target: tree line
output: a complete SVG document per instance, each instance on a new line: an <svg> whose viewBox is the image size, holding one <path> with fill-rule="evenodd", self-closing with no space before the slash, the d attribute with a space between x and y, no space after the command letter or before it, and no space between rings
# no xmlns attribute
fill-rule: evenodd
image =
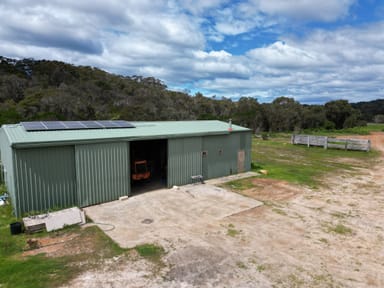
<svg viewBox="0 0 384 288"><path fill-rule="evenodd" d="M122 119L132 121L179 120L219 119L225 121L232 119L233 123L252 128L255 132L270 131L288 131L323 128L328 129L338 129L363 125L379 115L384 114L383 110L374 110L375 115L366 115L361 107L352 105L346 100L331 101L323 105L309 105L301 104L292 98L284 97L277 98L271 103L259 103L257 99L248 97L243 97L236 101L223 97L219 99L206 97L199 92L192 96L186 93L169 90L163 82L152 77L114 75L93 67L83 66L77 66L57 61L35 60L31 59L15 60L0 56L0 124L15 123L22 121L55 120Z"/></svg>

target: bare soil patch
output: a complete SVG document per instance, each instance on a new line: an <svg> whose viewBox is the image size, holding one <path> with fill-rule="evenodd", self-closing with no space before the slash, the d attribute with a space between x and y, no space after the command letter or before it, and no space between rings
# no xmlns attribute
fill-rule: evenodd
<svg viewBox="0 0 384 288"><path fill-rule="evenodd" d="M281 181L272 179L263 179L257 178L252 180L253 188L247 189L241 192L241 194L251 197L260 201L269 201L274 200L272 201L288 200L298 195L302 192L300 187L297 187L285 181Z"/></svg>
<svg viewBox="0 0 384 288"><path fill-rule="evenodd" d="M242 192L250 199L253 198L265 202L264 206L255 208L245 209L239 212L219 217L194 217L188 202L176 204L179 208L169 214L160 201L149 208L138 206L138 209L159 210L165 219L173 216L169 229L154 229L153 224L144 224L146 236L142 239L154 240L165 248L167 254L162 258L166 266L156 269L156 264L140 259L123 258L117 261L107 261L103 267L83 273L65 287L277 287L384 287L384 156L372 168L332 175L328 175L324 178L325 186L315 189L294 186L282 181L259 179L254 180L255 187ZM384 133L374 133L370 138L375 149L384 151ZM133 209L124 211L127 222L138 211ZM199 213L215 211L216 207L213 205L202 208ZM183 214L191 215L189 224L178 219ZM138 239L137 235L133 234L124 236Z"/></svg>
<svg viewBox="0 0 384 288"><path fill-rule="evenodd" d="M90 253L95 252L95 247L93 240L91 236L82 237L77 233L64 233L62 232L55 235L30 239L25 247L26 251L22 253L22 256L29 256L41 254L44 254L49 257L59 257L64 256L75 255L85 253Z"/></svg>

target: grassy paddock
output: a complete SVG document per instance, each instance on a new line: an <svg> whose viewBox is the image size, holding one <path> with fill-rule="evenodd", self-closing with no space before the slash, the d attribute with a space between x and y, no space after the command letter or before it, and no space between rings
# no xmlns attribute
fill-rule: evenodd
<svg viewBox="0 0 384 288"><path fill-rule="evenodd" d="M320 177L328 173L340 170L348 170L352 171L356 168L361 167L368 167L374 160L379 153L375 151L368 152L356 151L349 151L333 149L324 149L320 147L308 147L304 145L294 145L290 144L290 137L287 133L269 138L267 141L256 138L253 139L252 148L252 158L254 170L257 171L261 169L267 170L269 174L260 177L284 180L313 187L318 186Z"/></svg>
<svg viewBox="0 0 384 288"><path fill-rule="evenodd" d="M48 233L40 233L29 235L25 234L11 235L10 231L9 224L17 220L11 216L11 205L0 206L0 288L24 288L57 287L67 282L80 273L101 264L103 259L107 259L125 253L126 249L121 248L108 237L96 226L88 227L83 229L77 226L68 227L62 230ZM67 255L58 257L48 257L43 254L32 256L22 256L23 252L28 249L27 244L27 240L31 238L50 237L59 237L68 233L77 234L76 240L70 249L77 249L77 253Z"/></svg>
<svg viewBox="0 0 384 288"><path fill-rule="evenodd" d="M60 230L51 232L42 232L29 235L25 234L11 235L10 231L9 224L18 220L12 216L12 209L10 205L0 206L0 288L44 288L57 287L69 281L84 271L96 268L104 264L106 260L116 256L125 256L130 260L130 251L134 249L143 257L162 267L162 262L161 258L164 253L164 249L160 246L149 244L140 245L131 249L124 249L120 247L114 242L102 231L96 226L91 226L86 228L82 228L77 225L66 227ZM37 239L44 237L59 238L68 234L76 236L67 249L72 249L73 253L64 253L63 256L49 257L44 254L40 254L35 256L23 256L22 253L28 249L27 240L31 238Z"/></svg>
<svg viewBox="0 0 384 288"><path fill-rule="evenodd" d="M0 259L0 287L8 288L27 287L35 288L44 287L56 287L63 276L69 272L63 262L63 259L57 259L47 258L42 255L27 257L22 257L21 253L25 250L28 236L24 234L15 235L11 235L10 231L9 224L17 220L11 216L11 205L0 206Z"/></svg>
<svg viewBox="0 0 384 288"><path fill-rule="evenodd" d="M339 130L327 130L323 129L317 130L306 130L301 134L321 135L328 136L332 136L353 135L367 135L371 133L369 132L383 132L384 130L384 124L370 123L366 126L356 127Z"/></svg>

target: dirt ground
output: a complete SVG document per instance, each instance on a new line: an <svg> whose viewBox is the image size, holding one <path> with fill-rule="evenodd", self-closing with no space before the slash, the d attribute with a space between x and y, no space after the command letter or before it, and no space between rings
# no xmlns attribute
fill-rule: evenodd
<svg viewBox="0 0 384 288"><path fill-rule="evenodd" d="M205 222L199 217L191 218L191 225L178 226L178 219L174 219L174 226L160 231L149 228L143 238L147 243L155 241L165 248L164 265L159 268L156 264L141 260L107 261L102 269L86 272L64 287L384 287L384 156L382 156L372 169L361 169L353 174L328 175L326 187L314 189L293 186L285 182L261 179L254 179L255 187L244 192L250 201L256 199L265 202L264 206L248 209L229 215L220 213ZM376 133L370 137L374 148L382 151L384 155L384 134ZM191 213L187 204L179 208L180 213ZM132 216L135 211L126 211L127 224ZM192 225L195 220L199 225ZM160 205L155 209L162 210ZM167 213L162 214L165 218Z"/></svg>

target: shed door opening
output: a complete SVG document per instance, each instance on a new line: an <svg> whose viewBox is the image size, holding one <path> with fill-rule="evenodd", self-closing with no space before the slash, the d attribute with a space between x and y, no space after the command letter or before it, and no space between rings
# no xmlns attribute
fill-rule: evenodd
<svg viewBox="0 0 384 288"><path fill-rule="evenodd" d="M130 162L131 192L134 194L153 190L163 188L167 186L167 140L165 139L156 140L134 141L130 142Z"/></svg>

